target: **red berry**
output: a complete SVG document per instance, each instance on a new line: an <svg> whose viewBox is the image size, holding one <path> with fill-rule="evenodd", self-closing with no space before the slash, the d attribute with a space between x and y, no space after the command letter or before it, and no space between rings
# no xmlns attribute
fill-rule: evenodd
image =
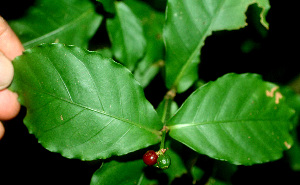
<svg viewBox="0 0 300 185"><path fill-rule="evenodd" d="M145 164L151 166L155 164L156 164L158 156L157 155L155 151L151 150L147 151L143 156L143 160Z"/></svg>

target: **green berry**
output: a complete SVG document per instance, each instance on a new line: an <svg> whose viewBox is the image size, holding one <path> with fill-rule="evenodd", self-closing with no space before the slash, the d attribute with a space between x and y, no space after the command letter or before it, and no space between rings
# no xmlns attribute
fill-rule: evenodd
<svg viewBox="0 0 300 185"><path fill-rule="evenodd" d="M169 155L167 154L162 154L158 156L157 162L157 166L161 169L168 169L170 165L171 161L171 159Z"/></svg>

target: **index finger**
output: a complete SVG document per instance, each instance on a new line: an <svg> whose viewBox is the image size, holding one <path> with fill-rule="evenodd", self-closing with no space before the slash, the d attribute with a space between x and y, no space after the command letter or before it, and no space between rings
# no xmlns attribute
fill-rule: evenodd
<svg viewBox="0 0 300 185"><path fill-rule="evenodd" d="M6 56L9 60L13 60L15 57L21 55L24 50L22 44L14 32L10 27L6 21L0 16L0 50L3 54L7 55Z"/></svg>

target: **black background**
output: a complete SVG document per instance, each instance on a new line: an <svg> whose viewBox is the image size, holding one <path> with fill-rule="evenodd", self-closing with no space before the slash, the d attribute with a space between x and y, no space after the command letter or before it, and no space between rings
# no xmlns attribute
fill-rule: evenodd
<svg viewBox="0 0 300 185"><path fill-rule="evenodd" d="M256 21L248 19L249 25L245 28L235 31L228 31L218 32L206 39L205 44L202 50L201 63L199 66L199 76L205 81L209 81L214 80L223 75L230 72L242 73L247 72L260 73L265 81L266 80L285 85L299 74L299 49L298 18L296 6L287 2L271 0L271 8L267 17L270 27L266 36L263 37L252 22ZM11 121L5 122L6 133L4 137L0 142L0 185L21 184L89 184L92 174L101 166L101 161L84 162L74 159L67 159L56 153L49 152L40 145L34 136L29 134L27 128L23 125L22 120L25 115L26 109L23 107L21 112L17 118ZM233 184L300 184L300 173L291 170L287 161L284 158L280 160L268 163L250 166L251 167L239 166L237 172L232 178ZM10 20L16 19L21 17L25 14L28 7L34 3L34 1L16 1L12 0L0 5L0 13L5 19ZM162 76L157 76L149 86L145 89L145 93L148 100L156 107L163 97L166 91L163 81ZM246 40L250 40L256 43L256 47L249 52L241 52L241 46ZM185 99L194 89L190 89L185 93L176 96L176 100L180 105ZM187 177L177 181L177 184L189 184L190 179ZM105 31L99 31L93 40L102 36ZM163 9L163 3L156 3L160 1L155 1L158 9Z"/></svg>

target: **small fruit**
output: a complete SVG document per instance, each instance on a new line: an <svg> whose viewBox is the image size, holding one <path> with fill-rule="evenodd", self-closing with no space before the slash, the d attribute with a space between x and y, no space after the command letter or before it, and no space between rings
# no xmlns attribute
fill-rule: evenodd
<svg viewBox="0 0 300 185"><path fill-rule="evenodd" d="M155 151L151 150L147 151L143 156L143 160L146 165L151 166L157 163L157 162L158 157Z"/></svg>
<svg viewBox="0 0 300 185"><path fill-rule="evenodd" d="M161 154L163 155L159 155L157 161L157 166L161 169L165 169L169 168L171 161L170 156L167 154Z"/></svg>

